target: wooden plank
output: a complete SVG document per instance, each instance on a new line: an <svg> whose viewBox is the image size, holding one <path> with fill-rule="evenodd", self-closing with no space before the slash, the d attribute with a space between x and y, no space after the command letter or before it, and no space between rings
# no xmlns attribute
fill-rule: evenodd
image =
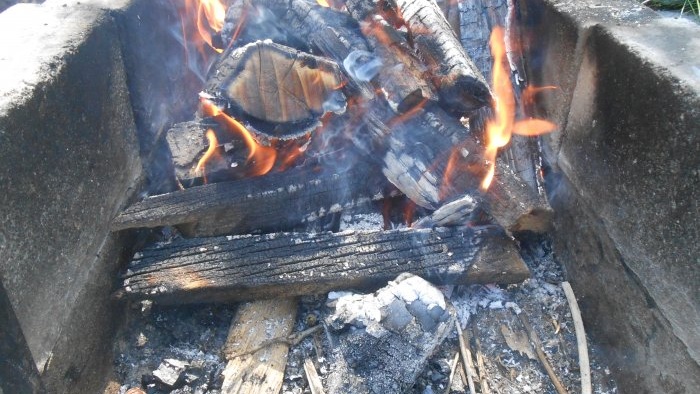
<svg viewBox="0 0 700 394"><path fill-rule="evenodd" d="M377 171L370 171L370 163L360 162L347 170L330 171L307 166L255 178L204 185L148 198L129 207L112 221L112 230L120 230L132 228L188 224L182 230L193 236L248 233L255 231L285 231L316 220L329 214L364 204L383 197L386 189L386 182Z"/></svg>
<svg viewBox="0 0 700 394"><path fill-rule="evenodd" d="M224 379L221 394L279 393L282 387L289 345L282 341L270 343L274 339L289 336L292 332L296 317L298 301L293 298L255 301L240 305L232 323L224 350L224 354L228 362L223 372Z"/></svg>
<svg viewBox="0 0 700 394"><path fill-rule="evenodd" d="M324 293L331 290L352 289L367 289L384 284L404 272L410 272L437 284L497 283L517 283L528 277L529 273L512 240L496 227L474 229L469 228L409 229L386 231L329 233L283 233L179 240L169 244L151 247L136 254L123 278L122 288L116 296L140 299L152 299L161 303L188 303L237 300Z"/></svg>

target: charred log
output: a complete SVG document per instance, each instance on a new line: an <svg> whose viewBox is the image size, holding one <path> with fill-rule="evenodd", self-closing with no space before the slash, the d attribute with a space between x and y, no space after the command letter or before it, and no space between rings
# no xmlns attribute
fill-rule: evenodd
<svg viewBox="0 0 700 394"><path fill-rule="evenodd" d="M319 6L303 0L257 0L258 4L267 8L277 16L280 26L289 34L301 41L309 43L310 47L341 64L351 52L358 50L367 52L369 49L363 37L355 20L345 13L328 8ZM368 99L374 96L374 90L369 82L351 79L348 87L352 90L357 91L363 98Z"/></svg>
<svg viewBox="0 0 700 394"><path fill-rule="evenodd" d="M460 115L467 114L490 103L491 99L491 93L485 80L463 48L440 8L434 0L384 0L395 8L397 13L403 17L408 27L412 42L419 55L427 66L440 95L442 101L447 109Z"/></svg>
<svg viewBox="0 0 700 394"><path fill-rule="evenodd" d="M281 231L293 229L308 222L312 222L326 215L382 198L385 188L385 181L378 176L373 176L369 165L361 164L346 170L332 171L306 166L264 176L242 180L203 185L148 198L129 207L113 220L112 229L117 230L142 227L155 227L167 225L180 225L185 234L197 236L226 233L239 234L260 231Z"/></svg>
<svg viewBox="0 0 700 394"><path fill-rule="evenodd" d="M169 244L150 248L136 255L124 277L123 287L117 295L134 299L149 298L161 303L188 303L283 297L306 294L318 294L341 289L367 289L383 285L403 272L413 273L437 284L491 283L517 283L528 277L529 273L511 240L502 231L491 229L443 228L432 230L413 230L409 229L389 231L302 234L288 233L182 240Z"/></svg>
<svg viewBox="0 0 700 394"><path fill-rule="evenodd" d="M245 116L250 123L256 125L250 117L268 125L255 127L256 131L270 138L289 138L304 134L319 125L318 118L328 110L344 111L345 106L343 94L338 90L344 83L344 78L337 64L324 58L318 57L267 41L258 41L226 52L217 65L217 72L212 75L207 82L207 92L225 98L232 107L232 111L235 116ZM338 101L338 105L334 106L328 104Z"/></svg>
<svg viewBox="0 0 700 394"><path fill-rule="evenodd" d="M376 55L382 61L382 66L379 70L376 79L376 83L385 93L386 98L397 112L403 113L429 100L437 100L429 83L424 79L424 75L427 71L410 46L405 36L388 23L384 18L377 2L370 0L347 0L346 6L351 15L360 22L362 32Z"/></svg>

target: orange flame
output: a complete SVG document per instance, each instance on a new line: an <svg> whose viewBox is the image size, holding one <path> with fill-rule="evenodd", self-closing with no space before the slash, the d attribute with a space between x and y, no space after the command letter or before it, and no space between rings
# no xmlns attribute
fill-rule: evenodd
<svg viewBox="0 0 700 394"><path fill-rule="evenodd" d="M206 133L206 138L208 139L209 143L208 149L199 161L195 169L196 173L203 173L204 181L206 184L207 182L206 172L205 174L206 165L211 158L215 155L218 145L218 141L214 132L212 129L208 129Z"/></svg>
<svg viewBox="0 0 700 394"><path fill-rule="evenodd" d="M211 117L223 127L239 135L244 141L249 150L247 161L251 166L250 173L251 176L257 176L266 174L273 168L276 160L277 154L276 150L271 147L260 145L243 125L233 118L223 112L222 110L209 100L202 99L201 103L203 115Z"/></svg>
<svg viewBox="0 0 700 394"><path fill-rule="evenodd" d="M330 7L330 5L328 1L326 0L317 0L317 2L320 6L325 7Z"/></svg>
<svg viewBox="0 0 700 394"><path fill-rule="evenodd" d="M220 32L223 28L226 15L226 6L219 0L185 0L185 17L190 18L194 18L198 33L202 40L217 52L221 53L222 49L214 47L212 40L212 31L216 33ZM201 53L203 48L199 47Z"/></svg>
<svg viewBox="0 0 700 394"><path fill-rule="evenodd" d="M492 73L492 82L494 93L493 108L495 117L486 123L486 143L484 158L488 166L488 171L481 184L482 190L487 190L493 180L498 149L507 145L513 133L528 136L534 136L553 131L557 126L549 121L538 119L532 119L515 122L515 97L510 79L506 57L506 50L504 33L502 27L494 27L490 39L490 46L494 61Z"/></svg>

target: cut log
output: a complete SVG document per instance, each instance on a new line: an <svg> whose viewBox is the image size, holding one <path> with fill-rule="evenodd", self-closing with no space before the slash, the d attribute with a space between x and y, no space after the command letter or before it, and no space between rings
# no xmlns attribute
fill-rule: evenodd
<svg viewBox="0 0 700 394"><path fill-rule="evenodd" d="M332 61L267 41L258 41L239 48L230 48L217 64L217 72L212 74L208 80L206 89L210 94L225 98L232 106L231 110L234 116L247 116L247 120L253 123L257 132L264 134L269 138L288 138L304 134L318 126L318 118L329 109L345 111L344 97L338 89L344 85L345 79L338 65ZM268 127L256 125L249 117L268 123ZM340 104L334 105L337 100Z"/></svg>
<svg viewBox="0 0 700 394"><path fill-rule="evenodd" d="M303 0L258 0L256 3L269 9L277 16L280 27L289 34L296 37L299 41L304 42L340 64L347 58L350 53L357 50L367 52L369 49L355 21L346 13L338 11ZM348 88L356 92L365 99L374 98L374 90L369 82L351 79Z"/></svg>
<svg viewBox="0 0 700 394"><path fill-rule="evenodd" d="M402 16L408 27L411 38L415 48L429 70L445 108L460 115L464 115L489 104L491 100L491 93L485 80L465 51L435 0L385 0L396 8L398 14Z"/></svg>
<svg viewBox="0 0 700 394"><path fill-rule="evenodd" d="M399 32L384 19L378 3L372 0L347 0L346 6L350 14L360 22L362 32L376 55L382 62L382 66L379 70L376 80L378 88L382 89L391 106L398 112L403 113L429 100L437 101L432 87L424 78L427 69L420 61L407 41L405 36Z"/></svg>
<svg viewBox="0 0 700 394"><path fill-rule="evenodd" d="M112 230L120 230L142 227L155 227L169 225L184 225L180 228L187 236L199 236L256 232L285 231L317 220L327 215L383 198L386 188L385 180L367 163L359 163L353 167L335 171L319 169L312 166L305 166L256 178L204 185L148 198L129 207L113 220Z"/></svg>
<svg viewBox="0 0 700 394"><path fill-rule="evenodd" d="M227 301L325 293L331 290L354 289L367 289L384 284L404 271L416 274L436 284L497 283L517 283L528 277L529 273L512 240L496 228L443 228L431 230L406 229L389 231L328 233L285 233L207 238L176 241L170 244L152 247L136 254L124 276L123 287L116 296L137 299L152 299L160 303L189 303Z"/></svg>
<svg viewBox="0 0 700 394"><path fill-rule="evenodd" d="M280 392L283 382L289 345L283 342L279 342L266 346L262 345L272 340L290 335L294 327L298 303L296 299L278 299L248 302L240 305L233 321L225 347L224 354L227 360L227 364L223 372L224 380L221 390L221 394L274 393Z"/></svg>

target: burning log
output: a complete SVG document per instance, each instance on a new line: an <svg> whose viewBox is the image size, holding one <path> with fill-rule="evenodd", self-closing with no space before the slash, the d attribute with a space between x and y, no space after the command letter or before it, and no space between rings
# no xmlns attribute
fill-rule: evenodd
<svg viewBox="0 0 700 394"><path fill-rule="evenodd" d="M344 111L345 107L344 98L338 89L343 86L345 80L337 64L332 61L267 41L258 41L226 52L217 65L217 72L210 77L207 83L207 91L215 96L226 98L235 116L247 116L249 123L256 126L252 118L263 122L254 128L269 138L289 138L304 134L319 125L318 118L327 111Z"/></svg>
<svg viewBox="0 0 700 394"><path fill-rule="evenodd" d="M378 71L376 83L385 93L386 98L397 112L403 113L429 100L436 100L432 87L425 80L423 75L427 71L413 51L403 34L399 32L384 19L377 3L371 0L347 0L346 6L351 15L360 22L363 33L373 50L375 55L381 60L382 66Z"/></svg>
<svg viewBox="0 0 700 394"><path fill-rule="evenodd" d="M228 234L239 234L257 231L280 231L293 229L305 223L312 222L326 215L383 198L386 182L378 176L374 177L368 164L360 164L346 171L317 170L311 166L304 166L279 173L249 179L203 185L148 198L129 207L113 220L112 230L120 230L142 227L155 227L169 225L179 225L185 234L193 236Z"/></svg>
<svg viewBox="0 0 700 394"><path fill-rule="evenodd" d="M491 94L487 84L483 77L464 50L442 11L434 0L385 0L394 7L397 14L402 16L408 27L411 39L419 55L427 66L433 78L433 82L437 88L445 108L460 115L467 114L489 104L491 100Z"/></svg>
<svg viewBox="0 0 700 394"><path fill-rule="evenodd" d="M309 43L309 45L340 64L354 51L369 51L367 44L359 30L356 21L346 14L326 7L322 7L303 0L258 0L257 3L271 10L279 18L279 24L287 33L296 37L299 41ZM348 88L359 93L363 98L368 99L374 97L374 90L369 82L351 79Z"/></svg>
<svg viewBox="0 0 700 394"><path fill-rule="evenodd" d="M166 245L152 247L137 254L124 275L123 287L117 296L138 299L148 298L163 303L189 303L293 296L304 294L318 294L333 290L356 288L368 288L383 284L404 272L415 273L436 284L492 283L517 283L528 277L529 273L512 240L501 231L493 229L442 228L431 230L416 230L408 229L389 231L329 233L284 233L180 240Z"/></svg>

